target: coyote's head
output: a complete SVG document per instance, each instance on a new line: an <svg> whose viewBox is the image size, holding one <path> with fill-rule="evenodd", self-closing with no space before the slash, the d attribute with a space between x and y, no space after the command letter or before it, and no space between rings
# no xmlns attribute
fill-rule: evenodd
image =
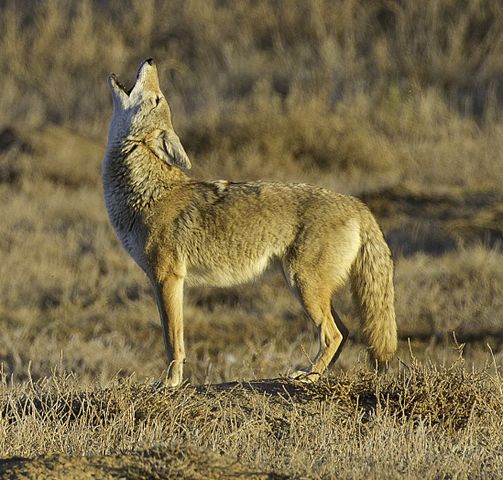
<svg viewBox="0 0 503 480"><path fill-rule="evenodd" d="M170 107L160 89L157 68L152 59L147 59L141 65L138 71L135 82L130 89L126 89L118 80L115 74L111 74L108 79L113 99L113 114L110 126L109 137L109 145L116 145L128 142L144 145L150 149L155 155L168 164L187 169L191 167L190 161L178 137L173 129Z"/></svg>

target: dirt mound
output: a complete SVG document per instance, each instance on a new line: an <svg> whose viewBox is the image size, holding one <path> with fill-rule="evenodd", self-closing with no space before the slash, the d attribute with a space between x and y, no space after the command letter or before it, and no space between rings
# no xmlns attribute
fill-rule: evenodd
<svg viewBox="0 0 503 480"><path fill-rule="evenodd" d="M31 480L68 479L81 480L93 478L108 479L148 480L153 479L191 479L191 480L244 478L256 480L277 479L284 479L288 477L278 474L258 471L244 466L231 458L223 456L211 451L185 445L161 445L150 449L131 453L100 456L74 457L61 455L41 456L34 459L16 458L0 461L0 475L2 479Z"/></svg>
<svg viewBox="0 0 503 480"><path fill-rule="evenodd" d="M410 366L401 362L401 372L384 374L364 369L340 374L336 377L324 377L313 383L282 378L195 386L187 383L177 388L166 387L161 383L136 383L128 379L120 380L108 387L83 391L64 384L54 385L54 391L46 379L34 385L31 392L0 397L0 414L10 425L22 423L27 417L46 422L84 422L94 427L102 426L127 416L133 423L160 421L166 422L174 411L178 412L177 419L185 427L196 427L201 421L221 423L227 421L221 417L224 405L227 419L233 417L232 428L259 414L268 421L274 435L281 436L281 430L290 428L288 415L293 404L310 416L318 412L321 403L327 403L340 417L351 418L357 409L366 417L374 415L377 409L385 408L388 415L412 419L427 418L432 424L448 422L453 429L463 428L474 414L503 414L503 404L499 395L494 395L491 373L485 370L475 371L466 368L461 360L450 366L435 366L414 361Z"/></svg>
<svg viewBox="0 0 503 480"><path fill-rule="evenodd" d="M373 417L378 409L385 409L387 415L415 420L426 419L432 424L447 424L454 430L463 429L474 415L503 415L502 393L496 394L490 372L468 370L461 361L448 367L416 363L409 365L402 364L400 373L380 374L371 370L360 370L322 378L313 384L282 378L195 386L187 383L175 389L152 383L136 383L128 379L118 380L106 388L81 389L67 380L52 380L52 386L46 379L34 384L31 391L17 394L3 394L0 398L0 418L13 428L29 420L49 424L67 425L83 422L91 428L100 428L115 422L128 421L133 427L145 423L169 423L173 417L185 428L201 429L203 425L220 425L231 430L244 425L252 418L258 417L267 422L270 434L279 439L291 428L291 411L292 405L307 416L317 415L321 404L327 404L340 418L349 419L358 411L364 419Z"/></svg>
<svg viewBox="0 0 503 480"><path fill-rule="evenodd" d="M426 426L450 439L473 435L474 428L492 431L503 413L501 378L490 371L476 371L466 368L462 360L448 367L417 363L414 359L410 366L404 364L398 373L379 374L373 371L357 370L311 383L279 379L194 386L187 383L176 389L153 383L137 383L130 379L118 379L105 388L97 387L85 389L69 377L48 379L28 384L18 391L4 392L0 398L0 419L7 436L14 432L25 440L9 453L15 456L29 450L24 459L17 456L0 461L0 477L5 479L98 478L159 479L163 478L200 479L246 478L253 479L320 478L312 474L306 475L305 459L289 457L287 461L279 455L273 463L267 463L263 454L268 445L275 445L274 452L293 442L299 446L299 456L315 441L321 442L313 452L348 425L353 425L357 432L368 432L377 424L383 424L383 432L395 425L414 429ZM45 451L62 453L55 455L34 456ZM57 443L51 444L49 438L56 432ZM325 440L318 438L324 431L327 436Z"/></svg>

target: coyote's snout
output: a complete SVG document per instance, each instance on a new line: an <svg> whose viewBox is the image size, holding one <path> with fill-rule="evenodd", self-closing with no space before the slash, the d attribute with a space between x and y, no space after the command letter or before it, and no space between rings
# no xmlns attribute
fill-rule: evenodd
<svg viewBox="0 0 503 480"><path fill-rule="evenodd" d="M339 353L347 331L330 304L336 289L350 279L355 301L360 310L363 330L373 356L380 361L388 361L396 350L397 340L394 306L393 266L389 249L374 218L366 206L357 199L310 185L257 182L195 181L186 172L192 165L173 128L170 108L160 89L156 66L152 60L147 60L140 65L135 84L127 91L112 74L109 79L114 105L107 147L102 169L106 205L111 222L123 246L146 273L153 286L161 321L168 362L168 384L176 385L182 382L184 354L182 309L184 284L224 286L245 282L261 274L273 258L279 259L288 285L299 299L307 315L319 329L320 349L312 365L304 373L320 374Z"/></svg>

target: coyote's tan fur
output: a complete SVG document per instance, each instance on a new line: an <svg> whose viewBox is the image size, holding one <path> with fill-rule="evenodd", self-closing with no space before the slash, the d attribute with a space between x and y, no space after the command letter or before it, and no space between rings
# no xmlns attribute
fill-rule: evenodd
<svg viewBox="0 0 503 480"><path fill-rule="evenodd" d="M373 355L378 361L388 361L396 349L397 339L394 309L393 266L389 249L374 218L366 206L357 199L310 185L257 182L197 181L185 174L191 164L172 126L170 108L160 89L156 66L151 59L141 65L133 88L128 93L112 74L109 78L114 106L103 170L105 201L112 225L124 247L145 272L153 285L162 326L168 361L167 384L176 385L182 381L184 354L182 305L184 284L226 286L247 281L261 274L273 258L279 258L287 282L300 301L307 315L319 327L320 351L307 372L319 374L328 366L340 349L347 332L330 305L334 291L350 278L355 299L361 313L362 327Z"/></svg>

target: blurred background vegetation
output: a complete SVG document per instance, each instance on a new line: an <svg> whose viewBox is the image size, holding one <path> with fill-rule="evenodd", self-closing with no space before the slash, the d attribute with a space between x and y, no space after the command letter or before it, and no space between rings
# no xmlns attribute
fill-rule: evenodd
<svg viewBox="0 0 503 480"><path fill-rule="evenodd" d="M405 180L443 184L501 184L501 102L503 98L503 4L494 0L428 0L419 3L411 0L269 1L93 1L71 2L55 0L33 2L1 1L0 39L3 92L0 107L2 124L21 123L33 126L54 123L103 140L111 108L105 77L112 70L131 83L140 60L152 56L158 61L163 85L175 112L175 119L186 146L199 164L232 177L298 176L316 168L331 176L340 173L361 177L352 188L373 187Z"/></svg>
<svg viewBox="0 0 503 480"><path fill-rule="evenodd" d="M409 355L408 337L416 355L439 361L458 355L460 347L473 362L484 363L492 352L500 365L503 354L503 256L501 249L503 230L503 4L498 0L392 0L234 1L216 0L126 1L0 0L0 209L0 358L6 372L24 378L30 361L33 376L46 375L56 363L90 378L106 381L117 373L159 376L165 364L160 327L149 287L141 272L119 247L107 220L101 193L100 167L112 105L105 78L113 70L127 86L143 58L153 57L158 63L162 87L172 107L175 126L191 158L195 177L310 182L364 198L376 214L395 253L398 324L402 341L400 356ZM186 310L189 380L200 382L282 374L314 352L312 331L278 275L270 273L264 282L227 290L195 289L188 291ZM364 352L348 293L339 293L334 304L351 328L351 338L338 366L348 369ZM454 330L461 345L452 342Z"/></svg>

